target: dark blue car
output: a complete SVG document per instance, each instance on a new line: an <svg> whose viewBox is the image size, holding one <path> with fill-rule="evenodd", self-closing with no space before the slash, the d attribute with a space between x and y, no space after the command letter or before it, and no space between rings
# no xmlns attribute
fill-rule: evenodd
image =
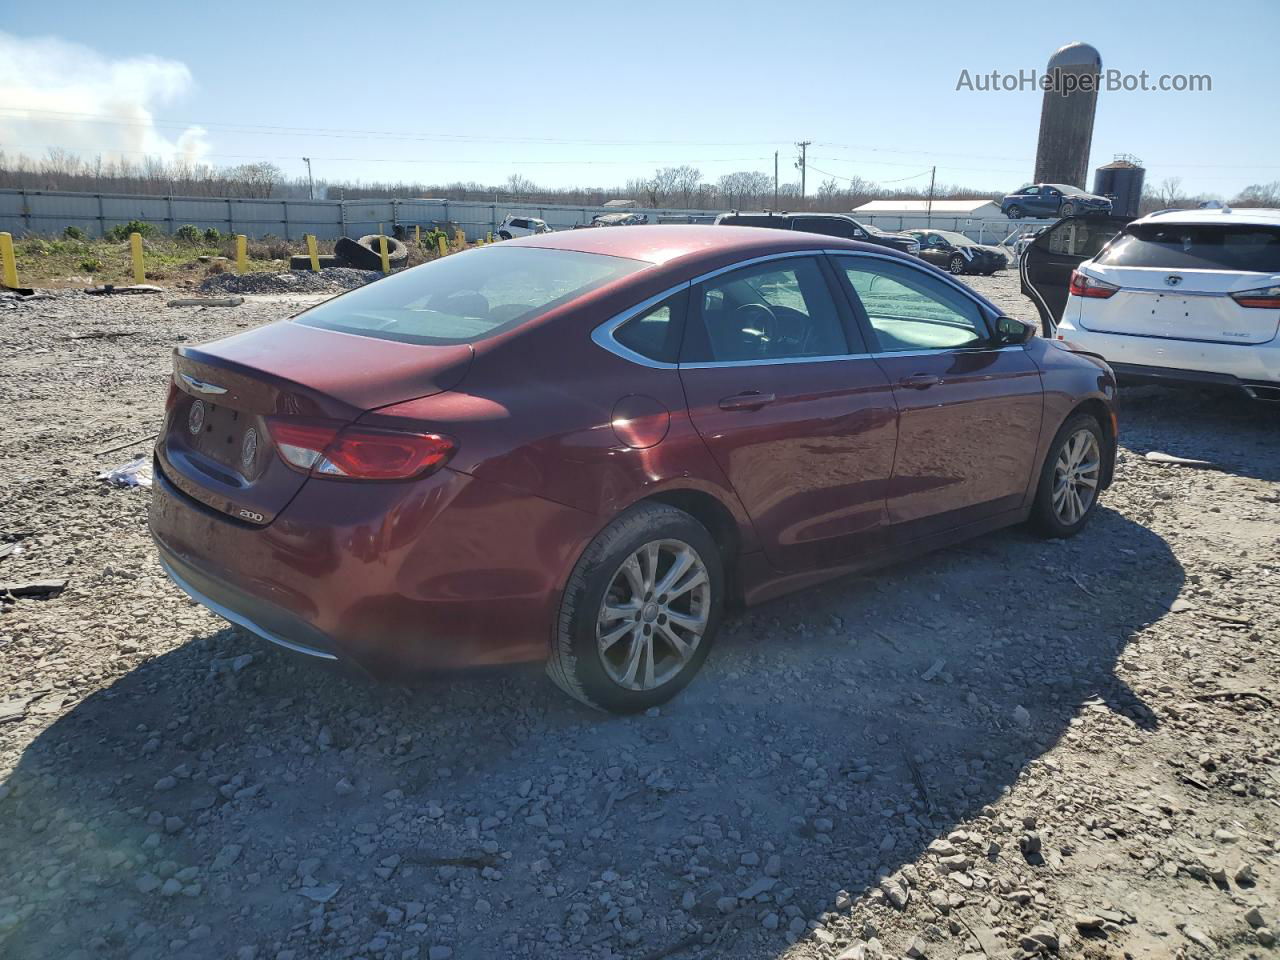
<svg viewBox="0 0 1280 960"><path fill-rule="evenodd" d="M1076 187L1060 184L1035 184L1021 189L1002 198L1001 209L1010 219L1033 218L1057 218L1083 214L1111 213L1112 203L1108 198L1090 194Z"/></svg>

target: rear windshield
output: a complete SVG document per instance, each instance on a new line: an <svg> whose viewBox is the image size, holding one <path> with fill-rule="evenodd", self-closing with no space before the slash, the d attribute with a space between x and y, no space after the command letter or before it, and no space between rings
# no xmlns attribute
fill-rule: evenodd
<svg viewBox="0 0 1280 960"><path fill-rule="evenodd" d="M1280 271L1280 228L1249 225L1152 224L1129 225L1094 261L1101 265L1274 273Z"/></svg>
<svg viewBox="0 0 1280 960"><path fill-rule="evenodd" d="M294 322L313 327L408 343L438 345L470 343L522 324L612 281L650 266L647 262L604 255L550 249L499 245L451 255L375 282L312 308L296 318Z"/></svg>

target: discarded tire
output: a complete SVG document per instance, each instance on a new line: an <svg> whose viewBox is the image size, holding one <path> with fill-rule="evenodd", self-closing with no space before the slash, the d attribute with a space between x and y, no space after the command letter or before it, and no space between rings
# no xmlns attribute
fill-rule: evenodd
<svg viewBox="0 0 1280 960"><path fill-rule="evenodd" d="M379 235L367 235L356 241L346 238L339 238L335 244L335 255L354 268L371 270L381 270L382 264L379 249ZM392 237L386 237L389 264L393 270L403 267L407 262L408 250L404 243Z"/></svg>
<svg viewBox="0 0 1280 960"><path fill-rule="evenodd" d="M309 255L291 255L290 260L290 270L312 270L311 259ZM318 255L319 268L335 267L345 265L337 255Z"/></svg>

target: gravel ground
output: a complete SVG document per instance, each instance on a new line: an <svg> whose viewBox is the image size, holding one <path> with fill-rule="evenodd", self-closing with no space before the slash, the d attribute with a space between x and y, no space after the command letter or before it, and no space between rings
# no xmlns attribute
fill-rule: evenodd
<svg viewBox="0 0 1280 960"><path fill-rule="evenodd" d="M302 271L293 271L281 273L250 273L242 275L231 273L214 274L203 280L199 287L200 292L208 294L283 294L330 293L359 287L382 277L379 272L343 267L325 267L318 272Z"/></svg>
<svg viewBox="0 0 1280 960"><path fill-rule="evenodd" d="M105 487L95 474L145 451L165 393L170 349L289 314L311 299L255 296L238 308L165 308L162 297L67 296L0 304L0 558L0 584L66 579L61 594L3 602L0 633L0 954L5 957L253 958L742 958L1265 957L1280 921L1279 727L1280 455L1275 411L1197 392L1125 391L1119 476L1088 532L1069 543L1044 543L1017 529L990 535L904 566L814 589L731 618L701 677L672 704L633 719L595 715L558 694L535 666L442 678L408 689L374 684L267 647L187 600L162 576L145 535L146 490ZM1015 314L1032 316L1011 274L974 282ZM1159 466L1142 459L1151 450L1216 461L1218 471Z"/></svg>

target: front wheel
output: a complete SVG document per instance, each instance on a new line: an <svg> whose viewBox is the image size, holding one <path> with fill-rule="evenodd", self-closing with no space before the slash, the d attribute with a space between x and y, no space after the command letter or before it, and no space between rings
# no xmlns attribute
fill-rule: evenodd
<svg viewBox="0 0 1280 960"><path fill-rule="evenodd" d="M499 232L499 238L502 240L508 240L512 239L512 234L504 230Z"/></svg>
<svg viewBox="0 0 1280 960"><path fill-rule="evenodd" d="M1077 413L1068 418L1055 437L1042 469L1031 518L1037 531L1048 538L1066 538L1076 535L1085 527L1097 506L1102 477L1104 438L1102 430L1096 418L1084 413Z"/></svg>
<svg viewBox="0 0 1280 960"><path fill-rule="evenodd" d="M664 504L645 502L620 515L591 542L576 565L564 592L547 672L552 680L571 696L594 708L617 713L634 713L667 701L689 683L705 660L716 633L724 601L725 583L722 560L716 542L702 525L685 512Z"/></svg>
<svg viewBox="0 0 1280 960"><path fill-rule="evenodd" d="M948 267L949 272L954 275L960 275L964 273L966 268L966 263L962 255L956 254L949 260Z"/></svg>
<svg viewBox="0 0 1280 960"><path fill-rule="evenodd" d="M1023 215L1023 211L1018 205L1011 205L1006 212L1009 219L1020 219Z"/></svg>
<svg viewBox="0 0 1280 960"><path fill-rule="evenodd" d="M1074 204L1070 202L1064 202L1060 208L1060 216L1065 218L1073 215L1075 212Z"/></svg>

